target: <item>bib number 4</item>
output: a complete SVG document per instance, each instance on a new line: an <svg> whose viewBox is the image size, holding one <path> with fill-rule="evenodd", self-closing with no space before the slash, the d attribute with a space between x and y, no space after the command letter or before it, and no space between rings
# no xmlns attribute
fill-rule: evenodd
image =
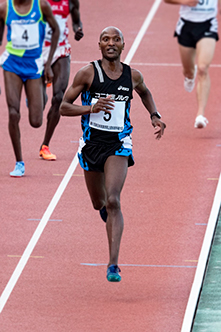
<svg viewBox="0 0 221 332"><path fill-rule="evenodd" d="M13 47L13 48L18 49L31 50L39 47L39 31L38 22L36 22L32 24L20 24L16 21L11 27L11 40Z"/></svg>
<svg viewBox="0 0 221 332"><path fill-rule="evenodd" d="M26 30L25 30L22 35L22 39L25 39L23 40L28 41L28 37L29 39L28 35L28 31Z"/></svg>

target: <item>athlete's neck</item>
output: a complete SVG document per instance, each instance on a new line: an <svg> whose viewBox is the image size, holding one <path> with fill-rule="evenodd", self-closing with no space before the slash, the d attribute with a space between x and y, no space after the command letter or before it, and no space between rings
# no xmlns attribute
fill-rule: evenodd
<svg viewBox="0 0 221 332"><path fill-rule="evenodd" d="M31 8L32 4L32 0L13 0L13 3L15 8L18 13L23 15L29 12Z"/></svg>
<svg viewBox="0 0 221 332"><path fill-rule="evenodd" d="M107 59L103 58L101 61L101 63L102 67L106 74L106 75L112 79L116 79L120 77L123 71L123 66L119 59L114 61L108 61Z"/></svg>

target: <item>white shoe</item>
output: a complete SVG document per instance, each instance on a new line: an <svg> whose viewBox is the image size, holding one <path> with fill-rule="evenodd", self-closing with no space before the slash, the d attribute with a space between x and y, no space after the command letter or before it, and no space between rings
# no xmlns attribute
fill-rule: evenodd
<svg viewBox="0 0 221 332"><path fill-rule="evenodd" d="M202 115L200 115L196 117L194 127L199 129L207 127L205 126L210 122Z"/></svg>
<svg viewBox="0 0 221 332"><path fill-rule="evenodd" d="M197 72L197 65L195 65L194 75L193 79L188 79L190 78L185 77L184 82L184 87L187 92L192 92L192 91L194 88L195 84L195 80Z"/></svg>

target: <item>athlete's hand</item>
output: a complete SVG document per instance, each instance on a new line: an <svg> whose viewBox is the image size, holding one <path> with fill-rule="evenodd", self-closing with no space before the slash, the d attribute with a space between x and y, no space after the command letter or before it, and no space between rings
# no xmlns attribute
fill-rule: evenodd
<svg viewBox="0 0 221 332"><path fill-rule="evenodd" d="M155 129L154 135L156 135L156 139L160 139L164 133L164 129L166 128L166 124L161 121L161 120L156 117L153 117L152 122L152 124Z"/></svg>
<svg viewBox="0 0 221 332"><path fill-rule="evenodd" d="M77 26L76 29L73 25L73 27L75 34L75 40L79 41L84 35L82 28Z"/></svg>
<svg viewBox="0 0 221 332"><path fill-rule="evenodd" d="M100 113L98 112L103 111L107 113L111 114L111 110L115 109L114 108L114 100L110 99L113 97L109 96L105 98L99 98L99 99L92 107L92 113Z"/></svg>
<svg viewBox="0 0 221 332"><path fill-rule="evenodd" d="M46 63L44 71L44 74L45 84L52 83L54 75L53 76L53 72L50 65L46 65L48 64Z"/></svg>

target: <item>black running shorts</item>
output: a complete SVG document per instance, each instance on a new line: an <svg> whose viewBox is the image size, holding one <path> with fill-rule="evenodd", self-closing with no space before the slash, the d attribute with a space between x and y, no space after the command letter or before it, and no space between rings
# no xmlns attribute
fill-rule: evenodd
<svg viewBox="0 0 221 332"><path fill-rule="evenodd" d="M178 43L183 46L195 48L198 41L203 38L212 38L216 40L217 42L219 39L218 32L218 26L217 19L215 18L208 20L204 22L193 22L185 20L182 18L180 18L177 24L174 36L178 38Z"/></svg>
<svg viewBox="0 0 221 332"><path fill-rule="evenodd" d="M119 156L128 157L128 167L132 166L134 165L134 161L131 149L124 148L122 144L122 142L118 142L110 144L106 144L98 143L94 144L88 141L78 153L78 156L81 167L85 170L90 171L100 172L104 172L104 165L108 157L114 155Z"/></svg>

